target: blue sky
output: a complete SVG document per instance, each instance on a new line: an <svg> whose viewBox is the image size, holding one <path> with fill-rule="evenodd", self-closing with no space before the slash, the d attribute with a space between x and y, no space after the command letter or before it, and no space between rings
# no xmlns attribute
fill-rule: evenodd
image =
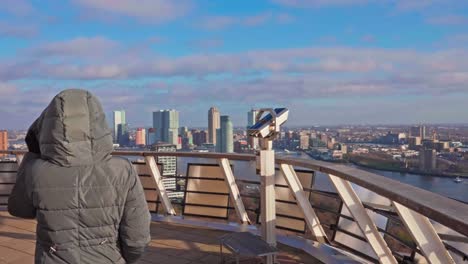
<svg viewBox="0 0 468 264"><path fill-rule="evenodd" d="M125 109L131 126L150 126L152 110L174 108L180 111L181 125L205 127L210 106L218 106L223 114L231 115L235 125L244 126L249 108L285 106L291 109L290 125L406 123L467 123L466 106L468 95L468 3L464 1L444 0L304 0L227 1L189 0L73 0L69 1L49 0L3 0L0 13L0 119L4 128L27 128L56 93L67 88L86 88L100 97L107 112L117 109Z"/></svg>

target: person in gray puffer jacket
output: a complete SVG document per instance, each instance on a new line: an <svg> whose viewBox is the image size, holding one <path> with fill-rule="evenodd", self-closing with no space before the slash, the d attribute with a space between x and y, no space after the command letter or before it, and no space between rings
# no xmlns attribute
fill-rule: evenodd
<svg viewBox="0 0 468 264"><path fill-rule="evenodd" d="M24 218L37 218L37 238L35 256L35 263L123 263L135 263L142 255L150 240L150 215L146 202L144 192L136 172L131 163L125 159L111 156L113 146L111 133L107 125L101 104L95 96L84 90L70 89L58 94L29 129L26 139L29 151L25 156L18 170L17 181L8 200L8 210L11 215Z"/></svg>

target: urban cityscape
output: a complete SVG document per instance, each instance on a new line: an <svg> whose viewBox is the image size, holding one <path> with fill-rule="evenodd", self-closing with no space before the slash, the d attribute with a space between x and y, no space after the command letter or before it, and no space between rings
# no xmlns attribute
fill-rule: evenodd
<svg viewBox="0 0 468 264"><path fill-rule="evenodd" d="M443 125L419 124L421 125L329 126L298 127L290 129L284 128L274 142L274 148L284 155L303 153L314 159L342 163L350 163L360 166L383 170L403 172L410 172L440 176L468 177L468 125ZM245 126L234 125L229 115L222 115L218 107L211 107L207 112L207 126L203 128L190 128L179 124L179 111L173 109L169 110L160 110L152 113L153 125L148 127L130 127L127 119L125 110L115 110L108 119L112 126L115 149L157 150L164 146L164 150L177 151L234 153L255 153L259 148L258 139L247 135L247 128L254 125L258 112L255 108L246 113ZM26 150L24 139L27 131L11 131L1 130L0 150Z"/></svg>

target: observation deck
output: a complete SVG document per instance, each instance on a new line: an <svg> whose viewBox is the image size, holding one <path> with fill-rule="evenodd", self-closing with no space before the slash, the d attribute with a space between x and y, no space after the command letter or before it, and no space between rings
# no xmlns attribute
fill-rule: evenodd
<svg viewBox="0 0 468 264"><path fill-rule="evenodd" d="M277 258L279 263L468 263L468 205L431 192L355 168L319 161L276 156L274 195L275 206L274 229L266 231L274 233L279 251ZM256 155L238 154L182 152L150 152L116 151L113 155L126 157L132 160L142 183L153 220L151 228L152 241L141 263L219 263L219 238L226 233L246 231L258 235L262 234L262 213L268 214L270 209L262 206L260 197L265 187L257 173ZM35 221L14 218L5 211L9 194L15 182L18 162L0 162L0 263L33 263ZM164 175L164 165L157 163L158 157L177 157L179 175L175 176ZM24 151L0 151L4 154L15 155L20 163ZM175 181L177 187L166 188L165 181Z"/></svg>

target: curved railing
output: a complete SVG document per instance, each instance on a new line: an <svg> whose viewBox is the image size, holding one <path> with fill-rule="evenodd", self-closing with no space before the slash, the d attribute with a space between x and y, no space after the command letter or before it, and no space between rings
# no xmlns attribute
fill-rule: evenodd
<svg viewBox="0 0 468 264"><path fill-rule="evenodd" d="M276 190L277 224L279 233L298 236L319 242L315 245L329 245L371 262L392 263L405 260L414 261L425 258L429 263L456 263L466 261L468 253L468 205L434 193L365 171L356 168L319 161L276 156L277 172L275 190ZM256 160L256 155L240 154L182 152L117 151L113 155L136 157L142 159L135 164L148 195L147 197L151 212L168 215L165 220L182 216L186 219L198 219L202 217L211 221L237 221L246 226L260 225L259 216L265 209L259 205L259 193L262 187L259 179L241 179L236 176L234 162L252 162ZM203 163L188 163L186 175L165 176L157 162L160 157L192 158L203 159ZM184 189L171 189L164 186L164 179L184 180ZM183 193L183 199L169 199L171 191ZM15 155L21 160L22 151L2 151L1 153ZM323 189L317 185L319 181L328 187Z"/></svg>

